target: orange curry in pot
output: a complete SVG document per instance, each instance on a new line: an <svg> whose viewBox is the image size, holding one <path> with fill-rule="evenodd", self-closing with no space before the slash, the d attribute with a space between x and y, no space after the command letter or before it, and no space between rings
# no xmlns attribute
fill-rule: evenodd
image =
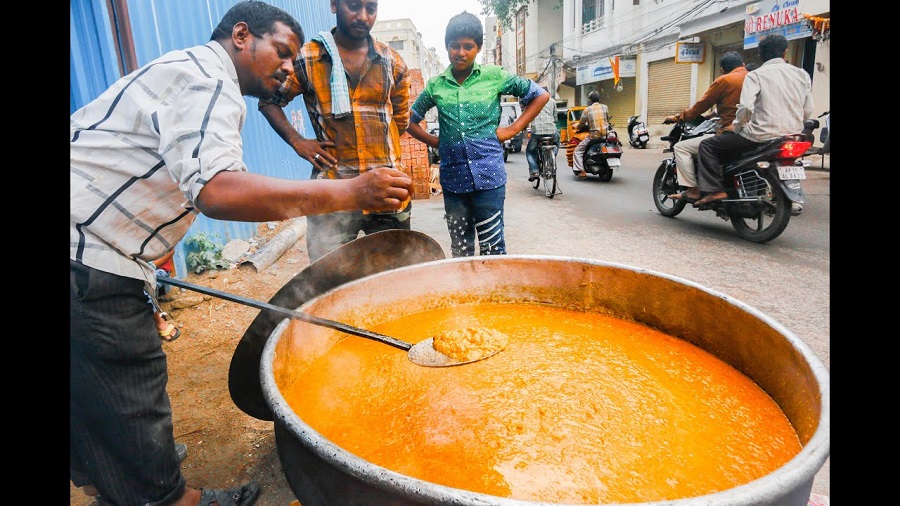
<svg viewBox="0 0 900 506"><path fill-rule="evenodd" d="M414 343L453 329L483 327L509 336L502 352L481 361L455 367L429 368L411 364L405 352L361 338L348 336L279 388L291 408L311 427L342 448L370 462L405 475L451 487L519 500L572 503L621 503L672 500L718 492L750 482L784 465L802 449L798 436L779 406L754 382L723 361L685 341L634 322L603 315L532 304L472 303L428 310L400 317L371 329Z"/></svg>

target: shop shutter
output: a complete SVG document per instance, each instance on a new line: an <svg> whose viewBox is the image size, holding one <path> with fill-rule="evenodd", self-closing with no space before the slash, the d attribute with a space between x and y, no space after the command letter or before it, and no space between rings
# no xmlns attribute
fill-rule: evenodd
<svg viewBox="0 0 900 506"><path fill-rule="evenodd" d="M623 92L615 91L612 85L612 80L604 81L604 85L601 93L601 102L607 105L614 129L621 135L626 131L627 123L630 116L634 115L636 79L632 77L621 78L620 83L623 88Z"/></svg>
<svg viewBox="0 0 900 506"><path fill-rule="evenodd" d="M676 64L673 58L649 63L648 78L649 83L648 90L648 111L646 121L646 125L658 125L662 123L666 116L677 114L689 107L692 103L690 95L691 75L691 68L693 64L677 63Z"/></svg>

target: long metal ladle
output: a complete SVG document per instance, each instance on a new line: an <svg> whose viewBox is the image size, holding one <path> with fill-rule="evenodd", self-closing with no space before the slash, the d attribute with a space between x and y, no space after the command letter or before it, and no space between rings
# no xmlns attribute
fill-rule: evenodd
<svg viewBox="0 0 900 506"><path fill-rule="evenodd" d="M186 282L175 278L163 277L157 277L157 282L182 288L260 309L276 312L290 318L329 328L360 337L383 343L405 351L409 360L418 365L428 367L441 367L461 365L484 359L496 354L499 350L484 355L472 360L462 361L456 360L434 349L433 338L426 339L414 345L389 336L355 327L339 322L323 318L233 294Z"/></svg>

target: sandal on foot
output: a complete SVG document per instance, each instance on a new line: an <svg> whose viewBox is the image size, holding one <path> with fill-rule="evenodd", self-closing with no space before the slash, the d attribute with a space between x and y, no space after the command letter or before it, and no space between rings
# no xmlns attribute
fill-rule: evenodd
<svg viewBox="0 0 900 506"><path fill-rule="evenodd" d="M180 336L181 332L179 328L172 324L168 322L166 329L158 331L160 338L161 339L166 342L171 342L175 340Z"/></svg>
<svg viewBox="0 0 900 506"><path fill-rule="evenodd" d="M250 506L254 504L260 493L260 487L255 481L251 481L241 486L229 489L201 489L200 506Z"/></svg>
<svg viewBox="0 0 900 506"><path fill-rule="evenodd" d="M692 197L688 195L688 191L686 190L679 193L667 195L668 199L679 200L683 200L688 203L692 203L700 199L702 197Z"/></svg>
<svg viewBox="0 0 900 506"><path fill-rule="evenodd" d="M693 203L693 207L699 207L716 202L727 199L728 197L727 193L721 192L707 195Z"/></svg>

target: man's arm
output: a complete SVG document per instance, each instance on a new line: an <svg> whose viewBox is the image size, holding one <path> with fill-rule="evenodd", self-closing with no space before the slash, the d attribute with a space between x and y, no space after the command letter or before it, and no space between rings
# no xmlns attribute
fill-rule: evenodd
<svg viewBox="0 0 900 506"><path fill-rule="evenodd" d="M250 222L279 221L301 216L329 213L344 210L369 209L399 209L401 205L411 195L412 181L403 171L385 167L380 167L365 172L354 178L342 179L291 180L266 176L243 171L219 171L203 187L195 200L195 205L205 215L213 219Z"/></svg>
<svg viewBox="0 0 900 506"><path fill-rule="evenodd" d="M756 75L752 72L747 74L743 82L739 103L737 105L736 116L732 123L734 133L739 133L750 120L752 116L757 96L760 91L760 86Z"/></svg>
<svg viewBox="0 0 900 506"><path fill-rule="evenodd" d="M542 92L529 102L512 124L508 126L501 126L497 128L497 137L502 142L512 138L520 131L528 126L531 122L540 112L543 107L549 99L549 93L542 89Z"/></svg>
<svg viewBox="0 0 900 506"><path fill-rule="evenodd" d="M270 125L286 143L292 147L297 154L311 163L315 169L322 170L335 167L337 161L326 148L334 148L334 143L330 141L319 141L315 139L305 139L287 119L282 107L274 103L260 101L259 109Z"/></svg>
<svg viewBox="0 0 900 506"><path fill-rule="evenodd" d="M408 126L407 133L414 138L424 143L428 146L435 148L437 148L439 144L439 137L432 135L427 132L417 123L411 121Z"/></svg>
<svg viewBox="0 0 900 506"><path fill-rule="evenodd" d="M400 55L396 53L395 58L395 77L394 75L395 84L392 90L390 99L392 104L394 122L401 136L405 132L410 124L410 106L409 101L410 79L410 74L405 63Z"/></svg>
<svg viewBox="0 0 900 506"><path fill-rule="evenodd" d="M667 117L665 122L670 123L680 120L690 121L700 116L717 104L727 91L726 88L726 82L721 75L710 86L699 100L690 107L678 114L674 116Z"/></svg>

